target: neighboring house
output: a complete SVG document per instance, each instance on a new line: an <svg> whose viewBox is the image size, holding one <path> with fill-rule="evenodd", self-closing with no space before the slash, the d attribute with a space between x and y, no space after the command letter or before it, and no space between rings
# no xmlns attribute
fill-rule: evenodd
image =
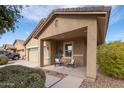
<svg viewBox="0 0 124 93"><path fill-rule="evenodd" d="M29 62L32 62L38 64L38 40L37 39L33 38L33 35L37 32L37 30L39 30L39 28L41 28L42 25L43 25L43 23L44 23L45 19L42 19L36 28L34 29L34 31L31 33L31 35L26 39L26 41L24 42L25 48L26 48L26 60L28 60ZM40 26L40 27L39 27Z"/></svg>
<svg viewBox="0 0 124 93"><path fill-rule="evenodd" d="M20 58L23 59L25 59L25 52L24 41L22 40L16 39L13 44L13 45L16 49L16 52L20 54Z"/></svg>
<svg viewBox="0 0 124 93"><path fill-rule="evenodd" d="M11 44L3 44L2 48L8 51L15 52L16 50L16 48Z"/></svg>
<svg viewBox="0 0 124 93"><path fill-rule="evenodd" d="M35 60L39 62L39 66L51 65L54 64L55 58L57 51L61 50L62 52L63 57L67 59L73 58L77 67L80 66L86 66L86 73L87 79L92 80L94 80L96 77L96 72L97 50L97 46L105 42L105 39L107 31L109 19L110 11L111 11L111 7L107 7L102 6L98 7L89 7L77 8L57 9L52 12L48 17L44 23L45 24L40 24L41 26L38 25L36 30L31 35L31 40L29 40L29 43L31 42L32 38L36 38L38 43L37 45L38 49L37 51L38 59L36 57ZM32 43L34 42L31 43L32 44L31 46L35 46L35 44L37 42ZM34 58L34 55L30 55L31 58ZM27 46L27 50L31 48L29 45L29 48Z"/></svg>
<svg viewBox="0 0 124 93"><path fill-rule="evenodd" d="M0 47L0 50L6 50L4 48Z"/></svg>

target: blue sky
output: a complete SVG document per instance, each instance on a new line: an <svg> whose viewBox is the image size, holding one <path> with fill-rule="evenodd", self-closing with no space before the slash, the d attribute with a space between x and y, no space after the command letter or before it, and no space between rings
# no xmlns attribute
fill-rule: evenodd
<svg viewBox="0 0 124 93"><path fill-rule="evenodd" d="M3 43L7 43L11 44L13 43L15 39L20 39L25 40L30 34L36 26L40 20L42 18L47 17L49 13L51 13L52 10L58 8L77 7L81 7L79 6L71 6L66 5L64 6L36 6L24 7L24 8L21 13L23 15L23 19L22 17L17 24L18 28L15 29L15 32L8 32L2 35L2 37L0 39L0 47ZM112 9L110 17L109 26L106 38L106 42L117 40L121 40L124 41L124 6L112 6Z"/></svg>

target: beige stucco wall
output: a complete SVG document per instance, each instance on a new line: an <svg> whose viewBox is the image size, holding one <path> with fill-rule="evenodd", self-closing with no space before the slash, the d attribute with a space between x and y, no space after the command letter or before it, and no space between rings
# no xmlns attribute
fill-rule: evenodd
<svg viewBox="0 0 124 93"><path fill-rule="evenodd" d="M91 26L94 24L93 20L97 18L94 16L89 16L91 17L80 15L75 15L77 16L71 15L66 15L62 16L64 15L58 15L60 16L56 16L58 17L56 18L50 22L48 26L44 31L39 37L40 39L49 37L50 36L57 35L62 33L71 31L75 29L81 28L87 26Z"/></svg>
<svg viewBox="0 0 124 93"><path fill-rule="evenodd" d="M44 57L44 66L50 65L51 64L50 59L50 53L51 49L50 46L50 42L48 41L44 41L44 45L43 49L44 47L43 51L44 55L43 53Z"/></svg>
<svg viewBox="0 0 124 93"><path fill-rule="evenodd" d="M26 48L36 46L38 46L38 39L31 38L27 44L26 43Z"/></svg>
<svg viewBox="0 0 124 93"><path fill-rule="evenodd" d="M17 41L16 43L15 41L14 47L18 48L16 49L18 50L26 48L24 46L24 45Z"/></svg>
<svg viewBox="0 0 124 93"><path fill-rule="evenodd" d="M25 49L21 50L16 51L20 54L21 59L25 59Z"/></svg>
<svg viewBox="0 0 124 93"><path fill-rule="evenodd" d="M73 57L76 63L76 66L85 66L86 64L86 59L85 61L86 57L86 52L85 47L86 47L85 43L84 38L78 38L80 39L75 39L74 42L74 50Z"/></svg>
<svg viewBox="0 0 124 93"><path fill-rule="evenodd" d="M16 41L14 45L14 46L16 49L16 50L20 55L21 59L24 59L25 57L25 48L23 44L17 41Z"/></svg>
<svg viewBox="0 0 124 93"><path fill-rule="evenodd" d="M25 54L26 54L25 58L28 62L29 58L29 53L28 49L25 49Z"/></svg>
<svg viewBox="0 0 124 93"><path fill-rule="evenodd" d="M38 47L38 40L33 38L32 37L26 45L25 44L26 50L26 60L29 60L29 48Z"/></svg>
<svg viewBox="0 0 124 93"><path fill-rule="evenodd" d="M88 27L87 34L87 62L86 73L87 77L89 80L93 80L93 82L96 78L97 69L96 69L97 55L97 31L98 33L97 25L97 21L94 20L93 22L94 22L93 26Z"/></svg>

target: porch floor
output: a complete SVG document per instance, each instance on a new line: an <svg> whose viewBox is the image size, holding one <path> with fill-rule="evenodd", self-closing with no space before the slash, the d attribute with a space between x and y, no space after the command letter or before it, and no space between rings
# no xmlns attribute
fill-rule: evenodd
<svg viewBox="0 0 124 93"><path fill-rule="evenodd" d="M72 76L83 78L83 79L86 78L86 67L74 67L76 68L71 67L59 66L49 65L51 66L46 66L42 68L48 70L49 70L61 73L66 74Z"/></svg>

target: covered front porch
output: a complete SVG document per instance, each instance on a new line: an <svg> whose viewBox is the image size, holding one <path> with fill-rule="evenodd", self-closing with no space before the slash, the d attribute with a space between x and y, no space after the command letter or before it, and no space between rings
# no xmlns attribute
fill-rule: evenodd
<svg viewBox="0 0 124 93"><path fill-rule="evenodd" d="M85 66L83 67L78 67L74 68L62 66L57 66L55 67L54 65L51 65L43 67L44 70L57 72L60 73L72 76L77 77L84 79L86 79L86 67Z"/></svg>
<svg viewBox="0 0 124 93"><path fill-rule="evenodd" d="M86 78L86 77L91 80L94 80L96 77L96 57L97 39L97 32L95 33L91 30L97 30L93 28L92 29L87 27L83 27L81 28L75 29L71 31L64 33L52 36L46 37L48 38L43 38L39 40L39 58L40 66L44 68L42 69L46 69L56 71L62 73L70 74L76 76ZM70 59L74 59L74 62L75 68L71 67L59 66L55 66L55 58L59 56L57 55L61 56L60 58ZM90 34L89 32L90 30ZM60 52L61 50L61 54Z"/></svg>

